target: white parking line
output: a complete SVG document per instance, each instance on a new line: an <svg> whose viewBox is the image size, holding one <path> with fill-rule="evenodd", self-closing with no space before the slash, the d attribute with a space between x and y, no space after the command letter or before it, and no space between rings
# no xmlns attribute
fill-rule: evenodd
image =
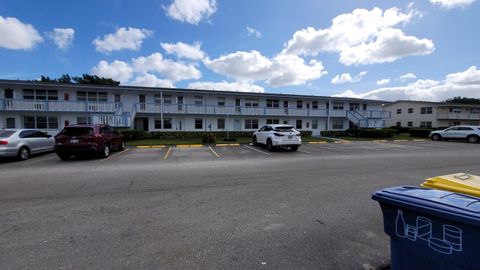
<svg viewBox="0 0 480 270"><path fill-rule="evenodd" d="M271 154L257 149L249 146L247 145L245 145L243 146L247 148L263 154L266 155L271 156Z"/></svg>
<svg viewBox="0 0 480 270"><path fill-rule="evenodd" d="M214 149L210 146L208 146L208 147L213 154L218 158L220 157L216 151L214 151Z"/></svg>
<svg viewBox="0 0 480 270"><path fill-rule="evenodd" d="M298 150L298 152L309 154L313 154L310 152L302 150Z"/></svg>
<svg viewBox="0 0 480 270"><path fill-rule="evenodd" d="M23 165L29 165L44 161L50 160L53 159L58 158L56 154L53 154L55 155L44 157L46 158L42 158L38 157L40 158L38 159L34 157L34 158L20 164Z"/></svg>

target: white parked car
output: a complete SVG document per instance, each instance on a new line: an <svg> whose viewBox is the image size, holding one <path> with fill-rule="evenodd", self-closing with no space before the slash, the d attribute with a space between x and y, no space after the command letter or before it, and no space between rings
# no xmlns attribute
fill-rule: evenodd
<svg viewBox="0 0 480 270"><path fill-rule="evenodd" d="M30 129L10 130L0 130L0 157L16 157L20 160L26 160L33 154L45 152L53 151L54 146L55 142L54 138L46 133L39 130Z"/></svg>
<svg viewBox="0 0 480 270"><path fill-rule="evenodd" d="M430 132L430 136L432 140L436 141L444 139L446 140L451 139L465 139L471 143L478 143L480 138L480 126L455 126L442 130L437 130Z"/></svg>
<svg viewBox="0 0 480 270"><path fill-rule="evenodd" d="M253 134L252 142L254 146L260 144L266 145L267 150L272 151L276 147L282 146L283 147L289 147L293 151L297 151L301 144L301 136L300 132L296 130L293 126L287 125L272 124L264 126Z"/></svg>

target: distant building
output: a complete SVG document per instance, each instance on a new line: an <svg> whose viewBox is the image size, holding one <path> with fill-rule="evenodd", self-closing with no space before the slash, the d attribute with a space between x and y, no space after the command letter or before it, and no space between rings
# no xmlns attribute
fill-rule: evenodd
<svg viewBox="0 0 480 270"><path fill-rule="evenodd" d="M407 100L400 100L383 106L385 110L391 112L391 118L386 120L386 126L390 126L422 128L432 128L447 127L457 125L480 125L480 105L458 104L439 102L413 101Z"/></svg>

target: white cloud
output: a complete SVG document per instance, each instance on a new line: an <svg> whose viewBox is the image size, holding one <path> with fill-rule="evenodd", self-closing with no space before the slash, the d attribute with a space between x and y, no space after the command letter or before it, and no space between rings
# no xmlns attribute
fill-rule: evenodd
<svg viewBox="0 0 480 270"><path fill-rule="evenodd" d="M390 79L382 79L380 80L379 80L375 83L378 85L385 85L390 83Z"/></svg>
<svg viewBox="0 0 480 270"><path fill-rule="evenodd" d="M140 57L132 59L132 66L136 72L149 72L153 71L159 73L165 78L174 82L184 80L193 79L197 79L201 78L201 73L194 65L190 64L186 64L182 62L176 62L169 59L164 59L160 53L154 53L146 57Z"/></svg>
<svg viewBox="0 0 480 270"><path fill-rule="evenodd" d="M233 78L238 81L248 82L257 81L264 81L271 86L275 87L291 85L300 85L319 78L327 73L324 69L322 63L312 59L308 64L301 58L295 55L286 55L280 54L271 59L262 55L257 51L253 50L249 52L239 51L211 60L207 58L204 61L205 66L217 73Z"/></svg>
<svg viewBox="0 0 480 270"><path fill-rule="evenodd" d="M104 35L102 40L99 36L92 42L95 46L97 51L105 53L109 53L113 51L116 51L125 49L138 51L141 47L143 40L153 35L153 31L145 29L141 29L129 27L127 28L123 27L118 29L115 33Z"/></svg>
<svg viewBox="0 0 480 270"><path fill-rule="evenodd" d="M411 73L406 73L408 74L404 74L400 76L400 79L403 80L414 79L418 77L415 74Z"/></svg>
<svg viewBox="0 0 480 270"><path fill-rule="evenodd" d="M434 49L433 41L426 39L420 39L413 36L406 36L398 27L408 23L413 17L419 13L411 10L407 13L403 13L397 8L391 8L384 11L378 7L371 10L361 9L355 9L352 13L342 14L334 18L330 27L325 29L315 29L311 27L297 31L289 41L284 44L283 54L307 55L315 56L322 52L335 52L340 53L340 62L346 65L367 64L391 62L403 57L413 55L423 55L432 53Z"/></svg>
<svg viewBox="0 0 480 270"><path fill-rule="evenodd" d="M5 17L0 16L0 47L8 49L19 50L29 50L39 43L43 42L43 39L35 28L31 24L27 24L20 21L16 18L10 17Z"/></svg>
<svg viewBox="0 0 480 270"><path fill-rule="evenodd" d="M63 50L67 50L73 43L74 36L75 32L74 29L70 28L55 28L54 27L53 32L47 32L46 35L50 38L52 39L59 49Z"/></svg>
<svg viewBox="0 0 480 270"><path fill-rule="evenodd" d="M132 77L133 71L132 67L125 62L116 60L111 63L101 60L98 65L92 68L92 73L98 76L102 77L109 78L119 81L123 84L127 82Z"/></svg>
<svg viewBox="0 0 480 270"><path fill-rule="evenodd" d="M350 73L346 73L340 74L335 76L331 81L332 84L336 84L353 83L361 81L363 78L367 73L367 71L362 71L357 75L352 77Z"/></svg>
<svg viewBox="0 0 480 270"><path fill-rule="evenodd" d="M152 74L145 73L134 78L134 79L128 84L137 86L156 87L167 87L171 88L174 87L173 81L161 79Z"/></svg>
<svg viewBox="0 0 480 270"><path fill-rule="evenodd" d="M161 47L169 54L176 54L178 58L183 58L195 60L199 60L204 58L205 57L205 53L200 49L201 45L199 42L195 42L195 43L191 45L180 42L175 43L177 44L169 43L161 43Z"/></svg>
<svg viewBox="0 0 480 270"><path fill-rule="evenodd" d="M460 7L465 7L471 4L477 0L430 0L430 1L432 4L441 6L443 8L450 9Z"/></svg>
<svg viewBox="0 0 480 270"><path fill-rule="evenodd" d="M248 34L248 36L252 36L253 34L256 38L260 38L261 37L261 33L257 30L248 26L246 27Z"/></svg>
<svg viewBox="0 0 480 270"><path fill-rule="evenodd" d="M168 16L178 21L185 22L196 25L202 20L206 20L217 11L217 5L216 0L174 0L169 6L165 8Z"/></svg>
<svg viewBox="0 0 480 270"><path fill-rule="evenodd" d="M334 96L346 96L350 97L374 99L387 100L396 100L403 99L433 101L442 101L456 96L460 96L474 98L480 98L480 70L478 70L476 66L473 66L462 72L448 74L443 81L431 80L418 80L405 86L393 87L386 87L362 93L358 93L348 90L341 94Z"/></svg>
<svg viewBox="0 0 480 270"><path fill-rule="evenodd" d="M209 90L228 91L249 92L254 92L261 93L265 92L264 88L260 86L242 82L229 82L223 81L221 82L197 82L191 83L186 87L190 89Z"/></svg>

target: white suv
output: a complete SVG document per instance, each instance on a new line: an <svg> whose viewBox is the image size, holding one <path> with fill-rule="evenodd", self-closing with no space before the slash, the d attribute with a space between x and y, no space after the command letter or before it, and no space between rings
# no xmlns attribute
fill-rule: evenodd
<svg viewBox="0 0 480 270"><path fill-rule="evenodd" d="M287 125L280 125L276 124L274 125L268 125L264 126L253 134L252 142L254 146L255 145L262 144L266 145L267 150L272 151L276 146L289 147L293 151L297 151L301 144L301 136L300 132L296 130L293 126Z"/></svg>
<svg viewBox="0 0 480 270"><path fill-rule="evenodd" d="M471 143L478 143L480 138L480 126L455 126L442 130L432 131L429 136L435 141L446 139L465 139Z"/></svg>

